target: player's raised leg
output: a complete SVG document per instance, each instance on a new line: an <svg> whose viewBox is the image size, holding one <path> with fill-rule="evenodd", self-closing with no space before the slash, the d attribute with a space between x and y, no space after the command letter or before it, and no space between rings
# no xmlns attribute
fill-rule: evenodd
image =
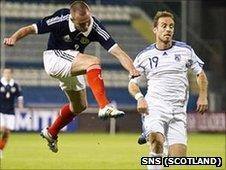
<svg viewBox="0 0 226 170"><path fill-rule="evenodd" d="M87 80L88 83L96 100L98 104L100 109L99 110L98 116L101 118L110 117L119 117L124 115L125 113L114 108L110 106L109 105L109 101L107 98L105 90L104 82L102 77L101 74L100 60L96 57L90 55L84 54L79 53L75 58L73 62L72 69L72 75L86 74Z"/></svg>
<svg viewBox="0 0 226 170"><path fill-rule="evenodd" d="M46 128L42 130L41 135L41 136L47 140L49 148L54 152L57 152L58 150L57 142L58 134L61 129L72 121L75 116L79 114L86 109L87 105L87 102L85 89L83 89L79 91L70 90L66 90L65 92L70 102L71 103L66 104L63 106L62 106L58 116L51 126Z"/></svg>

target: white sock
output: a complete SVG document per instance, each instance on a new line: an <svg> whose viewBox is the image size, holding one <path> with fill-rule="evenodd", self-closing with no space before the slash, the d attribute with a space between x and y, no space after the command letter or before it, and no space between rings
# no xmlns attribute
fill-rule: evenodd
<svg viewBox="0 0 226 170"><path fill-rule="evenodd" d="M162 169L162 165L147 165L148 170L161 170ZM150 152L149 155L149 157L162 157L162 154L158 154L153 152Z"/></svg>
<svg viewBox="0 0 226 170"><path fill-rule="evenodd" d="M165 141L163 145L163 157L168 157L168 143Z"/></svg>

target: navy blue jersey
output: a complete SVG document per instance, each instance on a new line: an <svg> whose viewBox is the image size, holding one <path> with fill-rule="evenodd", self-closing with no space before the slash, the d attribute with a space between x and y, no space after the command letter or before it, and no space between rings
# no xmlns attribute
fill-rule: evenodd
<svg viewBox="0 0 226 170"><path fill-rule="evenodd" d="M93 15L91 18L91 23L88 30L86 32L82 32L76 29L73 23L70 18L71 17L70 12L70 10L65 8L66 9L61 9L57 11L52 15L44 18L39 21L35 24L33 24L36 30L37 34L39 34L50 33L47 50L76 50L82 53L83 53L85 49L91 41L92 42L99 42L108 52L115 43L115 42L108 32L106 30L99 20L97 20Z"/></svg>
<svg viewBox="0 0 226 170"><path fill-rule="evenodd" d="M16 99L21 96L22 96L22 93L20 88L19 85L12 80L8 83L5 82L3 77L0 82L0 113L7 114L15 114L15 99Z"/></svg>

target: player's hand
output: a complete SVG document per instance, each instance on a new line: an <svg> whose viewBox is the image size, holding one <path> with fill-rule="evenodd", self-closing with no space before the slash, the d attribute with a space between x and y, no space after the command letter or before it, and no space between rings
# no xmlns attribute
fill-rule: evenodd
<svg viewBox="0 0 226 170"><path fill-rule="evenodd" d="M26 108L22 107L24 108L21 107L18 107L18 112L23 113L21 112L26 112Z"/></svg>
<svg viewBox="0 0 226 170"><path fill-rule="evenodd" d="M130 71L129 78L130 79L137 77L138 77L140 76L140 72L137 70L136 69L132 69L132 71Z"/></svg>
<svg viewBox="0 0 226 170"><path fill-rule="evenodd" d="M12 37L8 38L4 38L4 39L3 43L8 46L14 46L16 42L16 39Z"/></svg>
<svg viewBox="0 0 226 170"><path fill-rule="evenodd" d="M147 114L148 114L148 110L147 112L148 107L147 100L146 102L145 98L141 97L143 98L138 99L137 104L137 110L138 112L144 114L142 113Z"/></svg>
<svg viewBox="0 0 226 170"><path fill-rule="evenodd" d="M197 107L196 111L202 114L208 109L208 101L206 97L199 97L197 101Z"/></svg>
<svg viewBox="0 0 226 170"><path fill-rule="evenodd" d="M22 110L23 108L24 110L24 104L22 102L18 102L18 108Z"/></svg>
<svg viewBox="0 0 226 170"><path fill-rule="evenodd" d="M18 102L18 111L20 112L24 112L25 111L24 104L22 102Z"/></svg>

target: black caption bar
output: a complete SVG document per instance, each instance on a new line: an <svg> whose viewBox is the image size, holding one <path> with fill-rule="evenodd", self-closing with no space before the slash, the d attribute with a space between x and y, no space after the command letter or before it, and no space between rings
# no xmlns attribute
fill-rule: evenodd
<svg viewBox="0 0 226 170"><path fill-rule="evenodd" d="M159 157L142 157L141 160L141 165L163 165L164 167L168 167L171 165L216 165L216 167L221 167L222 165L222 158L220 157L163 157L165 158Z"/></svg>

